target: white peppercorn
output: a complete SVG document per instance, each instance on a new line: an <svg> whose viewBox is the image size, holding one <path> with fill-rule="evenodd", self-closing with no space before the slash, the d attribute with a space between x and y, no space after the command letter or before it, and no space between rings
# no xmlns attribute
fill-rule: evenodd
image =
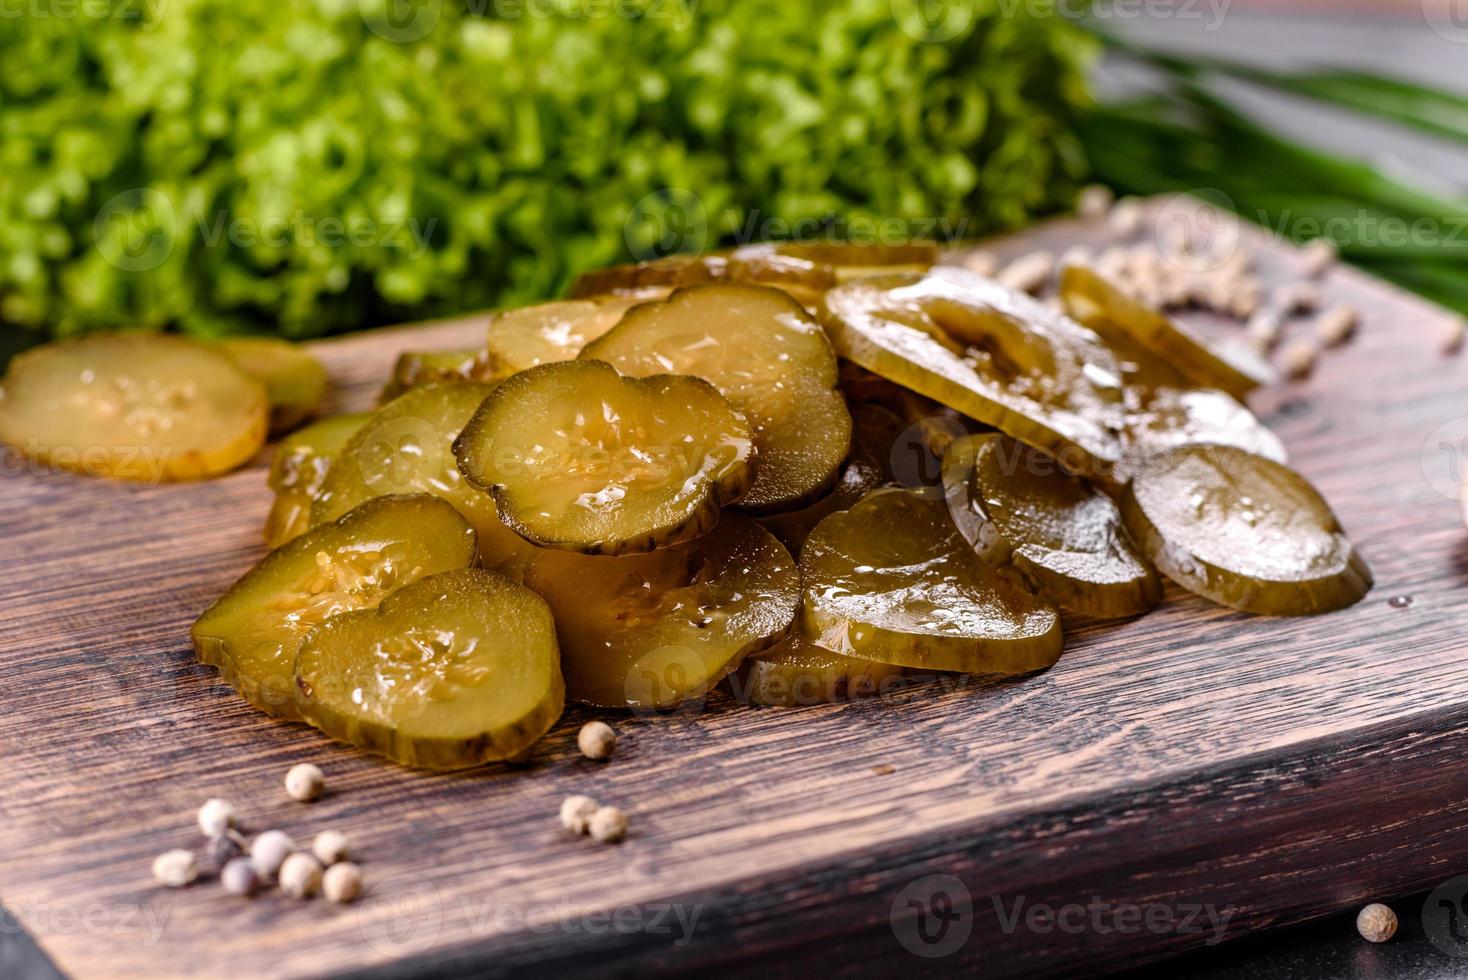
<svg viewBox="0 0 1468 980"><path fill-rule="evenodd" d="M256 837L250 848L250 858L256 871L263 880L273 879L280 870L284 862L295 850L295 843L287 834L278 830L269 830Z"/></svg>
<svg viewBox="0 0 1468 980"><path fill-rule="evenodd" d="M1311 283L1302 281L1285 284L1275 288L1271 302L1284 314L1313 312L1321 304L1321 295L1319 289Z"/></svg>
<svg viewBox="0 0 1468 980"><path fill-rule="evenodd" d="M1315 335L1323 346L1334 347L1343 344L1352 337L1357 327L1358 317L1355 309L1349 306L1336 306L1327 310L1318 317L1315 324Z"/></svg>
<svg viewBox="0 0 1468 980"><path fill-rule="evenodd" d="M1398 929L1398 918L1391 908L1379 903L1371 903L1362 908L1358 914L1356 922L1358 931L1362 937L1373 943L1383 943L1392 938Z"/></svg>
<svg viewBox="0 0 1468 980"><path fill-rule="evenodd" d="M169 887L183 887L193 882L197 877L197 866L194 854L188 850L174 849L158 855L152 863L152 876L160 883Z"/></svg>
<svg viewBox="0 0 1468 980"><path fill-rule="evenodd" d="M1285 346L1281 353L1281 368L1287 377L1298 380L1306 378L1314 371L1317 355L1317 350L1313 342L1308 340L1296 340Z"/></svg>
<svg viewBox="0 0 1468 980"><path fill-rule="evenodd" d="M344 834L335 830L327 830L318 834L315 838L312 845L312 853L324 866L330 866L345 860L348 854L348 840Z"/></svg>
<svg viewBox="0 0 1468 980"><path fill-rule="evenodd" d="M1106 214L1114 202L1114 194L1109 187L1099 184L1092 184L1082 189L1077 199L1077 213L1079 217L1088 219L1099 218Z"/></svg>
<svg viewBox="0 0 1468 980"><path fill-rule="evenodd" d="M998 270L999 266L997 258L991 252L980 250L969 253L964 259L964 266L976 274L988 278L992 278Z"/></svg>
<svg viewBox="0 0 1468 980"><path fill-rule="evenodd" d="M293 766L287 773L285 779L286 791L291 798L303 802L313 801L319 797L324 787L324 774L320 768L311 763L303 763Z"/></svg>
<svg viewBox="0 0 1468 980"><path fill-rule="evenodd" d="M210 798L197 811L197 823L207 837L216 837L235 825L237 817L236 811L232 804L222 799Z"/></svg>
<svg viewBox="0 0 1468 980"><path fill-rule="evenodd" d="M628 830L628 818L621 810L613 806L604 806L597 809L591 818L589 829L592 836L598 841L612 843L622 840Z"/></svg>
<svg viewBox="0 0 1468 980"><path fill-rule="evenodd" d="M322 884L323 870L319 862L311 855L304 852L295 852L286 858L279 871L279 886L281 891L289 897L297 899L309 898L318 892Z"/></svg>
<svg viewBox="0 0 1468 980"><path fill-rule="evenodd" d="M226 829L223 833L210 838L207 851L210 866L215 869L221 869L231 861L246 854L249 845L242 835L233 829Z"/></svg>
<svg viewBox="0 0 1468 980"><path fill-rule="evenodd" d="M335 903L348 903L357 899L362 894L362 876L359 866L350 862L341 862L326 869L322 882L324 893L328 900Z"/></svg>
<svg viewBox="0 0 1468 980"><path fill-rule="evenodd" d="M578 732L577 745L582 755L591 760L605 760L612 755L616 741L616 734L610 726L600 720L585 723Z"/></svg>
<svg viewBox="0 0 1468 980"><path fill-rule="evenodd" d="M1115 202L1108 215L1108 223L1111 231L1124 238L1130 238L1142 229L1144 214L1141 202L1134 198L1127 197Z"/></svg>
<svg viewBox="0 0 1468 980"><path fill-rule="evenodd" d="M1310 241L1302 248L1302 270L1307 278L1316 278L1333 266L1338 258L1338 249L1329 239L1318 238Z"/></svg>
<svg viewBox="0 0 1468 980"><path fill-rule="evenodd" d="M1280 339L1282 328L1282 320L1280 314L1275 310L1267 308L1258 311L1249 318L1246 328L1248 338L1261 353L1267 353L1275 347Z"/></svg>
<svg viewBox="0 0 1468 980"><path fill-rule="evenodd" d="M1468 338L1468 318L1459 316L1453 319L1450 323L1442 344L1442 352L1449 355L1457 353L1463 349Z"/></svg>
<svg viewBox="0 0 1468 980"><path fill-rule="evenodd" d="M582 835L588 832L591 818L597 812L598 804L594 799L583 795L571 795L564 800L560 809L560 819L564 828L574 834Z"/></svg>
<svg viewBox="0 0 1468 980"><path fill-rule="evenodd" d="M997 279L1001 284L1016 291L1031 293L1038 292L1049 280L1055 267L1055 257L1050 251L1038 250L1020 256L1008 264L999 272Z"/></svg>
<svg viewBox="0 0 1468 980"><path fill-rule="evenodd" d="M260 877L249 858L238 857L225 864L220 873L220 882L225 891L235 895L252 896L260 887Z"/></svg>

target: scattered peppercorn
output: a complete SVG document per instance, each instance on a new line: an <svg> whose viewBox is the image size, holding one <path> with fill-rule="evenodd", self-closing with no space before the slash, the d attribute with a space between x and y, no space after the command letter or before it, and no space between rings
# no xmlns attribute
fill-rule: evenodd
<svg viewBox="0 0 1468 980"><path fill-rule="evenodd" d="M245 855L248 849L248 843L240 833L232 829L227 829L222 833L210 838L207 850L210 866L215 869L222 869L230 862Z"/></svg>
<svg viewBox="0 0 1468 980"><path fill-rule="evenodd" d="M980 250L969 253L964 259L964 265L971 271L978 275L991 279L997 272L999 267L997 258L990 252Z"/></svg>
<svg viewBox="0 0 1468 980"><path fill-rule="evenodd" d="M1373 943L1383 943L1391 939L1397 931L1398 921L1396 914L1388 906L1378 903L1371 903L1362 908L1358 914L1356 922L1358 931L1362 937Z"/></svg>
<svg viewBox="0 0 1468 980"><path fill-rule="evenodd" d="M248 897L253 895L260 887L260 877L249 858L237 857L224 865L220 873L220 883L225 890L231 894Z"/></svg>
<svg viewBox="0 0 1468 980"><path fill-rule="evenodd" d="M603 721L592 721L584 724L578 732L577 745L582 755L591 760L606 760L612 755L616 741L616 732Z"/></svg>
<svg viewBox="0 0 1468 980"><path fill-rule="evenodd" d="M1050 251L1038 250L1020 256L1004 267L997 275L997 281L1008 288L1018 291L1032 294L1038 292L1049 280L1055 267L1055 257Z"/></svg>
<svg viewBox="0 0 1468 980"><path fill-rule="evenodd" d="M560 809L560 819L564 828L574 834L580 835L588 833L591 819L598 809L598 803L593 799L583 795L571 795L564 800Z"/></svg>
<svg viewBox="0 0 1468 980"><path fill-rule="evenodd" d="M1306 244L1302 250L1302 270L1306 277L1315 278L1321 275L1335 264L1338 258L1338 251L1336 247L1329 239L1317 238Z"/></svg>
<svg viewBox="0 0 1468 980"><path fill-rule="evenodd" d="M328 900L335 903L348 903L357 899L362 894L362 876L359 866L349 862L341 862L327 868L322 879L323 891Z"/></svg>
<svg viewBox="0 0 1468 980"><path fill-rule="evenodd" d="M1281 353L1281 367L1287 377L1297 380L1306 378L1314 371L1318 351L1311 340L1296 340L1285 346Z"/></svg>
<svg viewBox="0 0 1468 980"><path fill-rule="evenodd" d="M236 811L232 804L222 799L210 798L197 811L197 820L200 828L207 837L216 837L235 825L237 817Z"/></svg>
<svg viewBox="0 0 1468 980"><path fill-rule="evenodd" d="M1076 209L1079 217L1088 219L1102 217L1111 207L1114 200L1114 194L1109 187L1099 184L1092 184L1082 189L1078 196Z"/></svg>
<svg viewBox="0 0 1468 980"><path fill-rule="evenodd" d="M296 852L289 855L279 869L279 886L281 891L289 897L296 899L304 899L315 895L321 887L323 870L319 862L310 854L303 852Z"/></svg>
<svg viewBox="0 0 1468 980"><path fill-rule="evenodd" d="M1327 310L1318 317L1315 324L1315 335L1323 346L1334 347L1343 344L1353 336L1358 322L1357 314L1354 308L1349 306L1336 306Z"/></svg>
<svg viewBox="0 0 1468 980"><path fill-rule="evenodd" d="M250 848L250 856L253 866L262 880L269 880L275 877L288 857L295 851L295 843L287 834L278 830L268 830L256 837Z"/></svg>
<svg viewBox="0 0 1468 980"><path fill-rule="evenodd" d="M160 883L169 887L183 887L193 882L197 877L197 866L194 854L188 850L174 849L158 855L152 863L152 875Z"/></svg>
<svg viewBox="0 0 1468 980"><path fill-rule="evenodd" d="M1108 223L1112 231L1124 238L1130 238L1142 229L1144 218L1143 208L1140 201L1129 197L1116 201L1108 215Z"/></svg>
<svg viewBox="0 0 1468 980"><path fill-rule="evenodd" d="M314 801L321 795L325 783L323 771L312 763L301 763L292 767L286 774L285 785L288 795L293 799L304 802Z"/></svg>
<svg viewBox="0 0 1468 980"><path fill-rule="evenodd" d="M318 834L315 838L312 845L312 852L321 864L328 867L345 860L348 854L348 840L344 834L335 830L327 830Z"/></svg>
<svg viewBox="0 0 1468 980"><path fill-rule="evenodd" d="M1277 311L1267 308L1258 311L1250 317L1246 327L1247 333L1256 350L1266 354L1274 349L1280 338L1282 327L1281 316Z"/></svg>
<svg viewBox="0 0 1468 980"><path fill-rule="evenodd" d="M621 810L613 806L602 806L595 811L590 820L589 829L592 837L601 842L614 843L622 840L628 830L628 818Z"/></svg>
<svg viewBox="0 0 1468 980"><path fill-rule="evenodd" d="M1456 354L1464 348L1466 339L1468 339L1468 317L1459 316L1452 320L1443 341L1442 350L1444 354Z"/></svg>

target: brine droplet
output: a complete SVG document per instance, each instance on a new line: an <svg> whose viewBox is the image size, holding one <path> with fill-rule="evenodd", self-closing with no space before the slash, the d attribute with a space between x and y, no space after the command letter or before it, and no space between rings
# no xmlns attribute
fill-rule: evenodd
<svg viewBox="0 0 1468 980"><path fill-rule="evenodd" d="M1415 597L1408 595L1400 595L1392 597L1388 601L1388 605L1394 608L1402 609L1407 608L1413 605L1415 601Z"/></svg>

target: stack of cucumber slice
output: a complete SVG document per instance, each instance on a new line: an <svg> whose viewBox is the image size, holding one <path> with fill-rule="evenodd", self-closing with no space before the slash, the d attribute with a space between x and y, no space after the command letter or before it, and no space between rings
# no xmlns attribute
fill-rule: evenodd
<svg viewBox="0 0 1468 980"><path fill-rule="evenodd" d="M659 713L698 703L722 682L740 699L779 706L847 700L910 684L915 672L1026 673L1050 667L1062 653L1064 617L1135 618L1161 601L1160 576L1234 609L1270 615L1319 614L1359 601L1372 577L1319 493L1285 465L1283 448L1241 400L1268 377L1256 365L1227 356L1086 268L1061 277L1065 313L939 259L931 246L765 246L597 271L576 284L575 298L494 315L483 349L405 353L374 412L321 420L291 434L276 450L266 540L274 550L202 615L192 630L197 652L257 707L410 765L452 769L521 755L556 722L565 701ZM68 443L88 442L97 472L126 478L193 478L227 470L253 455L270 427L299 423L321 397L314 371L288 352L200 345L170 337L90 338L17 357L0 388L0 439L60 466ZM124 448L152 449L153 471L123 462Z"/></svg>

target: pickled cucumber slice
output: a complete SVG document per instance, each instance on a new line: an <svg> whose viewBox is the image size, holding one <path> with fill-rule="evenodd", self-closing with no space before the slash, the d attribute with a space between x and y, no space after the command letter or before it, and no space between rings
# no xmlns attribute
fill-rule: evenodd
<svg viewBox="0 0 1468 980"><path fill-rule="evenodd" d="M742 703L790 707L843 702L889 693L906 683L907 671L902 667L853 658L824 649L796 630L767 650L744 660L736 676L730 682L735 698Z"/></svg>
<svg viewBox="0 0 1468 980"><path fill-rule="evenodd" d="M1239 401L1223 391L1212 389L1162 387L1138 392L1138 408L1128 411L1124 439L1130 468L1134 469L1151 456L1177 446L1193 444L1232 445L1283 464L1288 459L1283 442Z"/></svg>
<svg viewBox="0 0 1468 980"><path fill-rule="evenodd" d="M476 348L434 351L411 351L402 353L395 363L392 375L379 396L379 403L386 403L412 388L424 385L461 381L474 382L490 381L493 377L486 351Z"/></svg>
<svg viewBox="0 0 1468 980"><path fill-rule="evenodd" d="M275 500L265 522L265 541L273 549L308 530L310 508L320 491L334 458L369 417L369 413L357 413L320 420L294 432L281 441L275 451L267 483L275 493Z"/></svg>
<svg viewBox="0 0 1468 980"><path fill-rule="evenodd" d="M470 483L491 493L504 523L534 544L595 554L620 554L648 551L699 536L718 523L721 506L739 498L750 485L753 434L747 421L708 382L690 376L665 374L627 379L606 363L585 360L541 365L510 377L486 398L453 446L459 467Z"/></svg>
<svg viewBox="0 0 1468 980"><path fill-rule="evenodd" d="M789 629L799 601L800 577L794 561L776 539L752 520L734 512L727 513L713 531L695 540L646 554L616 557L592 556L551 549L541 550L525 573L525 583L549 603L556 620L568 697L590 704L652 712L667 710L687 700L700 698L748 654L765 648Z"/></svg>
<svg viewBox="0 0 1468 980"><path fill-rule="evenodd" d="M491 319L488 335L488 364L491 377L502 378L537 365L574 359L587 344L603 335L618 323L629 309L641 303L665 297L668 291L659 287L637 291L547 303L498 313Z"/></svg>
<svg viewBox="0 0 1468 980"><path fill-rule="evenodd" d="M740 503L745 508L765 511L786 508L814 497L834 481L850 449L851 418L836 385L838 364L820 325L789 297L774 289L738 284L716 284L679 289L666 300L636 307L609 333L588 345L579 356L608 362L625 374L638 377L662 373L691 374L709 381L746 416L753 428L757 460L754 483Z"/></svg>
<svg viewBox="0 0 1468 980"><path fill-rule="evenodd" d="M277 433L288 431L302 424L318 410L325 397L329 382L328 376L320 361L302 347L279 338L254 336L220 338L215 344L247 374L264 385L270 408L270 432Z"/></svg>
<svg viewBox="0 0 1468 980"><path fill-rule="evenodd" d="M341 613L374 607L389 593L429 574L473 565L477 554L474 530L451 506L429 495L387 496L365 503L336 522L318 526L271 553L244 575L193 624L191 636L200 661L218 668L224 680L252 705L287 720L300 718L293 693L292 662L306 634L316 626Z"/></svg>
<svg viewBox="0 0 1468 980"><path fill-rule="evenodd" d="M664 290L713 283L740 283L764 286L785 292L803 305L810 305L837 282L835 272L825 265L797 256L782 254L772 245L756 245L700 256L677 255L632 265L616 266L584 274L577 279L571 291L572 297L588 297L631 290L636 291L660 288Z"/></svg>
<svg viewBox="0 0 1468 980"><path fill-rule="evenodd" d="M1000 570L1013 569L1031 590L1072 611L1100 618L1135 616L1155 606L1162 596L1158 574L1138 552L1123 525L1119 511L1110 498L1060 470L1053 459L998 433L966 437L955 441L944 460L943 475L949 511L958 529L988 565Z"/></svg>
<svg viewBox="0 0 1468 980"><path fill-rule="evenodd" d="M1266 615L1303 615L1327 612L1349 606L1364 596L1373 583L1369 567L1348 539L1323 497L1302 477L1284 465L1231 446L1184 446L1153 456L1134 477L1122 501L1122 514L1134 538L1164 574L1185 588L1225 606Z"/></svg>
<svg viewBox="0 0 1468 980"><path fill-rule="evenodd" d="M853 422L852 451L835 485L823 496L803 508L759 518L760 523L773 533L793 554L797 554L810 530L831 513L851 507L870 491L885 485L894 485L896 478L892 470L892 458L900 438L907 427L903 420L881 406L869 404L854 404L850 410Z"/></svg>
<svg viewBox="0 0 1468 980"><path fill-rule="evenodd" d="M443 498L460 511L476 529L483 565L502 571L513 569L530 547L499 519L492 496L465 481L457 466L452 447L461 430L495 386L489 384L458 382L415 387L377 410L348 441L329 470L310 512L311 526L334 521L363 502L381 495L424 492Z"/></svg>
<svg viewBox="0 0 1468 980"><path fill-rule="evenodd" d="M891 244L830 242L806 244L798 243L782 243L774 247L781 255L803 259L832 268L838 282L884 274L925 272L939 261L940 249L934 243L912 242Z"/></svg>
<svg viewBox="0 0 1468 980"><path fill-rule="evenodd" d="M441 770L464 768L520 755L552 727L564 708L564 695L554 623L543 599L495 572L467 568L431 574L393 592L378 607L337 615L307 634L294 661L295 696L303 718L328 735L406 765Z"/></svg>
<svg viewBox="0 0 1468 980"><path fill-rule="evenodd" d="M56 468L86 474L149 482L200 479L231 470L255 456L266 438L268 408L264 388L216 349L178 337L143 334L100 334L33 348L14 356L0 385L0 439L30 457Z"/></svg>
<svg viewBox="0 0 1468 980"><path fill-rule="evenodd" d="M1119 365L1096 335L1033 299L959 268L939 267L922 276L875 277L848 283L827 293L822 315L838 352L865 368L1054 455L1069 469L1103 477L1123 457L1119 436L1123 424Z"/></svg>
<svg viewBox="0 0 1468 980"><path fill-rule="evenodd" d="M1271 366L1244 347L1213 347L1169 317L1135 300L1090 267L1073 265L1063 269L1060 281L1060 294L1069 314L1097 332L1107 342L1123 346L1133 345L1154 353L1198 386L1218 388L1241 399L1254 389L1275 380Z"/></svg>
<svg viewBox="0 0 1468 980"><path fill-rule="evenodd" d="M870 494L854 507L826 518L809 535L802 550L800 564L804 593L800 627L822 647L852 657L913 668L980 673L1024 673L1046 668L1058 659L1062 646L1060 618L1053 608L1006 580L982 561L954 526L942 501L930 501L902 489L883 489Z"/></svg>

